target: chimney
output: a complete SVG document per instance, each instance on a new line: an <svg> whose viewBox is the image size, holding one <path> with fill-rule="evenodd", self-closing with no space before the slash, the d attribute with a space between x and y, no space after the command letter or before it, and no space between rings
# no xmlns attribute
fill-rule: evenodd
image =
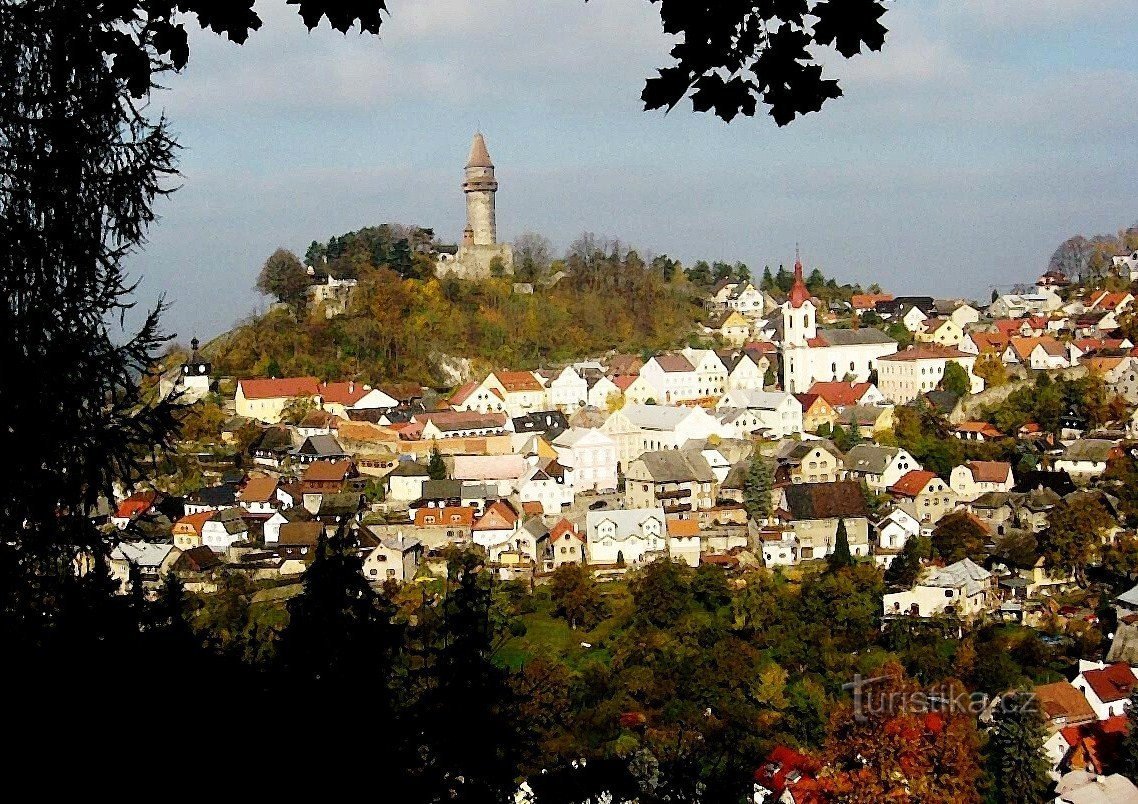
<svg viewBox="0 0 1138 804"><path fill-rule="evenodd" d="M355 387L355 385L354 380L349 382L349 393L354 393Z"/></svg>

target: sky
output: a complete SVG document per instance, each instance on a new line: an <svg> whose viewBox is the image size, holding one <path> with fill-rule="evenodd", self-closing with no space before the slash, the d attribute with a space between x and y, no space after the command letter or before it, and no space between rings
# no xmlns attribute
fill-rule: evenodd
<svg viewBox="0 0 1138 804"><path fill-rule="evenodd" d="M284 0L260 0L256 7L266 24L241 47L208 32L193 31L189 67L167 78L150 105L167 116L180 144L180 190L159 202L148 245L127 264L145 302L162 293L171 305L164 324L182 342L211 337L268 305L253 287L261 263L279 245L303 254L309 242L384 221L431 226L444 241L458 241L465 221L460 181L472 134L481 129L496 166L498 239L540 231L561 251L584 230L619 239L646 254L747 263L755 271L793 262L796 242L804 263L844 282L877 283L894 292L987 298L991 286L1030 281L1042 271L1052 250L1069 235L1113 232L1138 221L1138 63L1133 58L1133 0L916 0L895 4L882 20L891 29L881 53L825 57L828 74L841 81L845 96L780 130L767 115L727 123L682 104L669 113L642 111L642 81L670 62L657 8L646 0L395 0L379 36L306 29Z"/></svg>

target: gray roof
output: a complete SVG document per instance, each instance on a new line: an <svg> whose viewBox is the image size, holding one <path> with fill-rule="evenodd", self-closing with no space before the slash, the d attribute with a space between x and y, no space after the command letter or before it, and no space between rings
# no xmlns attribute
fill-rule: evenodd
<svg viewBox="0 0 1138 804"><path fill-rule="evenodd" d="M750 461L745 461L734 464L721 484L721 489L738 490L744 489L746 477L749 471Z"/></svg>
<svg viewBox="0 0 1138 804"><path fill-rule="evenodd" d="M896 343L896 341L880 330L872 328L861 328L856 330L848 329L820 329L817 334L822 337L831 345L835 346Z"/></svg>
<svg viewBox="0 0 1138 804"><path fill-rule="evenodd" d="M1116 597L1116 601L1122 603L1126 604L1132 607L1138 608L1138 585L1135 585L1134 587Z"/></svg>
<svg viewBox="0 0 1138 804"><path fill-rule="evenodd" d="M981 592L988 587L991 573L973 562L967 557L955 563L935 570L919 584L923 586L963 588L967 597Z"/></svg>
<svg viewBox="0 0 1138 804"><path fill-rule="evenodd" d="M110 556L112 560L125 560L142 568L158 568L174 548L172 544L164 543L138 542L123 542L113 549Z"/></svg>
<svg viewBox="0 0 1138 804"><path fill-rule="evenodd" d="M643 429L667 431L673 430L694 412L695 408L686 408L663 405L650 405L630 404L624 406L619 412L625 416L633 425Z"/></svg>
<svg viewBox="0 0 1138 804"><path fill-rule="evenodd" d="M748 409L775 410L789 398L793 398L791 394L784 392L771 392L752 389L737 389L729 393L732 399L739 401Z"/></svg>
<svg viewBox="0 0 1138 804"><path fill-rule="evenodd" d="M418 547L422 544L418 538L410 537L402 537L384 536L380 538L380 544L385 548L402 552L406 552Z"/></svg>
<svg viewBox="0 0 1138 804"><path fill-rule="evenodd" d="M429 479L423 483L422 496L423 499L435 500L455 498L461 497L464 483L460 480L438 479L439 480Z"/></svg>
<svg viewBox="0 0 1138 804"><path fill-rule="evenodd" d="M309 437L296 449L297 454L324 456L342 456L347 454L337 440L332 435L314 435Z"/></svg>
<svg viewBox="0 0 1138 804"><path fill-rule="evenodd" d="M970 503L971 507L987 510L995 509L1012 503L1012 495L1008 492L993 491L982 494Z"/></svg>
<svg viewBox="0 0 1138 804"><path fill-rule="evenodd" d="M900 452L899 448L872 445L868 444L860 444L850 448L845 457L846 470L871 474L883 474L890 461Z"/></svg>
<svg viewBox="0 0 1138 804"><path fill-rule="evenodd" d="M839 412L839 420L845 424L852 424L856 422L858 424L873 425L888 408L869 405L855 405L846 407Z"/></svg>
<svg viewBox="0 0 1138 804"><path fill-rule="evenodd" d="M780 446L778 457L780 461L788 463L798 463L815 449L822 448L834 455L841 457L841 453L829 439L813 439L801 441L787 441Z"/></svg>
<svg viewBox="0 0 1138 804"><path fill-rule="evenodd" d="M656 482L671 482L678 483L689 482L712 483L716 481L716 477L705 457L700 453L675 450L661 450L642 453L634 463L643 463L650 478Z"/></svg>
<svg viewBox="0 0 1138 804"><path fill-rule="evenodd" d="M636 535L640 535L642 524L649 519L655 519L659 521L661 528L661 535L665 534L666 520L665 511L661 508L649 508L647 509L608 509L588 512L586 520L586 530L588 534L592 534L596 526L605 521L612 521L616 526L616 539L622 541Z"/></svg>
<svg viewBox="0 0 1138 804"><path fill-rule="evenodd" d="M1069 445L1063 454L1062 459L1066 460L1098 462L1104 462L1115 446L1115 442L1102 439L1080 439Z"/></svg>
<svg viewBox="0 0 1138 804"><path fill-rule="evenodd" d="M427 465L416 461L400 461L394 469L389 474L389 476L405 476L410 477L429 476L429 471Z"/></svg>

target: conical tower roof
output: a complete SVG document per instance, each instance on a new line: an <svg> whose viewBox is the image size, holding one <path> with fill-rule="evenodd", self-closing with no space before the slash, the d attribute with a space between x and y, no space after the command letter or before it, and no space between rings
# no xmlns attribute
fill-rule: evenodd
<svg viewBox="0 0 1138 804"><path fill-rule="evenodd" d="M483 136L480 131L474 135L468 160L466 167L493 167Z"/></svg>

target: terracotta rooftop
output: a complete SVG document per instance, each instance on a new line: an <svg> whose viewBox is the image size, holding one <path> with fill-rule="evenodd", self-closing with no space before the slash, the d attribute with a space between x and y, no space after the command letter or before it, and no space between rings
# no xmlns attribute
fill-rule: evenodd
<svg viewBox="0 0 1138 804"><path fill-rule="evenodd" d="M279 481L276 477L266 476L251 477L237 496L238 500L245 502L268 502L275 497Z"/></svg>
<svg viewBox="0 0 1138 804"><path fill-rule="evenodd" d="M474 135L466 167L493 167L493 165L483 136L480 131Z"/></svg>
<svg viewBox="0 0 1138 804"><path fill-rule="evenodd" d="M246 399L291 398L317 396L320 392L320 385L316 377L299 377L295 378L239 379L238 385Z"/></svg>
<svg viewBox="0 0 1138 804"><path fill-rule="evenodd" d="M444 526L471 527L473 524L475 512L473 508L464 506L449 506L442 508L427 507L416 509L415 522L416 527Z"/></svg>
<svg viewBox="0 0 1138 804"><path fill-rule="evenodd" d="M1054 683L1035 686L1034 691L1036 700L1046 718L1050 720L1062 720L1067 723L1076 723L1083 720L1095 720L1095 713L1082 693L1066 680Z"/></svg>
<svg viewBox="0 0 1138 804"><path fill-rule="evenodd" d="M816 394L822 397L830 404L835 407L856 405L871 387L871 383L851 383L839 381L820 381L814 383L807 391L811 394Z"/></svg>
<svg viewBox="0 0 1138 804"><path fill-rule="evenodd" d="M507 392L541 391L543 386L533 373L525 371L497 371L494 375L503 386Z"/></svg>
<svg viewBox="0 0 1138 804"><path fill-rule="evenodd" d="M683 355L666 354L661 355L657 355L654 359L658 366L664 371L669 373L678 372L690 372L694 370L694 366Z"/></svg>
<svg viewBox="0 0 1138 804"><path fill-rule="evenodd" d="M971 471L976 482L1002 483L1007 481L1011 472L1011 464L1007 462L995 461L971 461L966 464Z"/></svg>
<svg viewBox="0 0 1138 804"><path fill-rule="evenodd" d="M1115 663L1103 669L1084 671L1083 676L1093 691L1103 703L1117 702L1128 698L1133 687L1138 681L1128 665L1121 663Z"/></svg>
<svg viewBox="0 0 1138 804"><path fill-rule="evenodd" d="M915 497L923 491L930 481L934 480L938 476L933 472L926 470L911 470L900 478L894 485L889 488L890 492L910 497Z"/></svg>
<svg viewBox="0 0 1138 804"><path fill-rule="evenodd" d="M302 478L303 482L322 482L343 481L349 475L352 465L350 459L335 461L314 461L307 466Z"/></svg>

